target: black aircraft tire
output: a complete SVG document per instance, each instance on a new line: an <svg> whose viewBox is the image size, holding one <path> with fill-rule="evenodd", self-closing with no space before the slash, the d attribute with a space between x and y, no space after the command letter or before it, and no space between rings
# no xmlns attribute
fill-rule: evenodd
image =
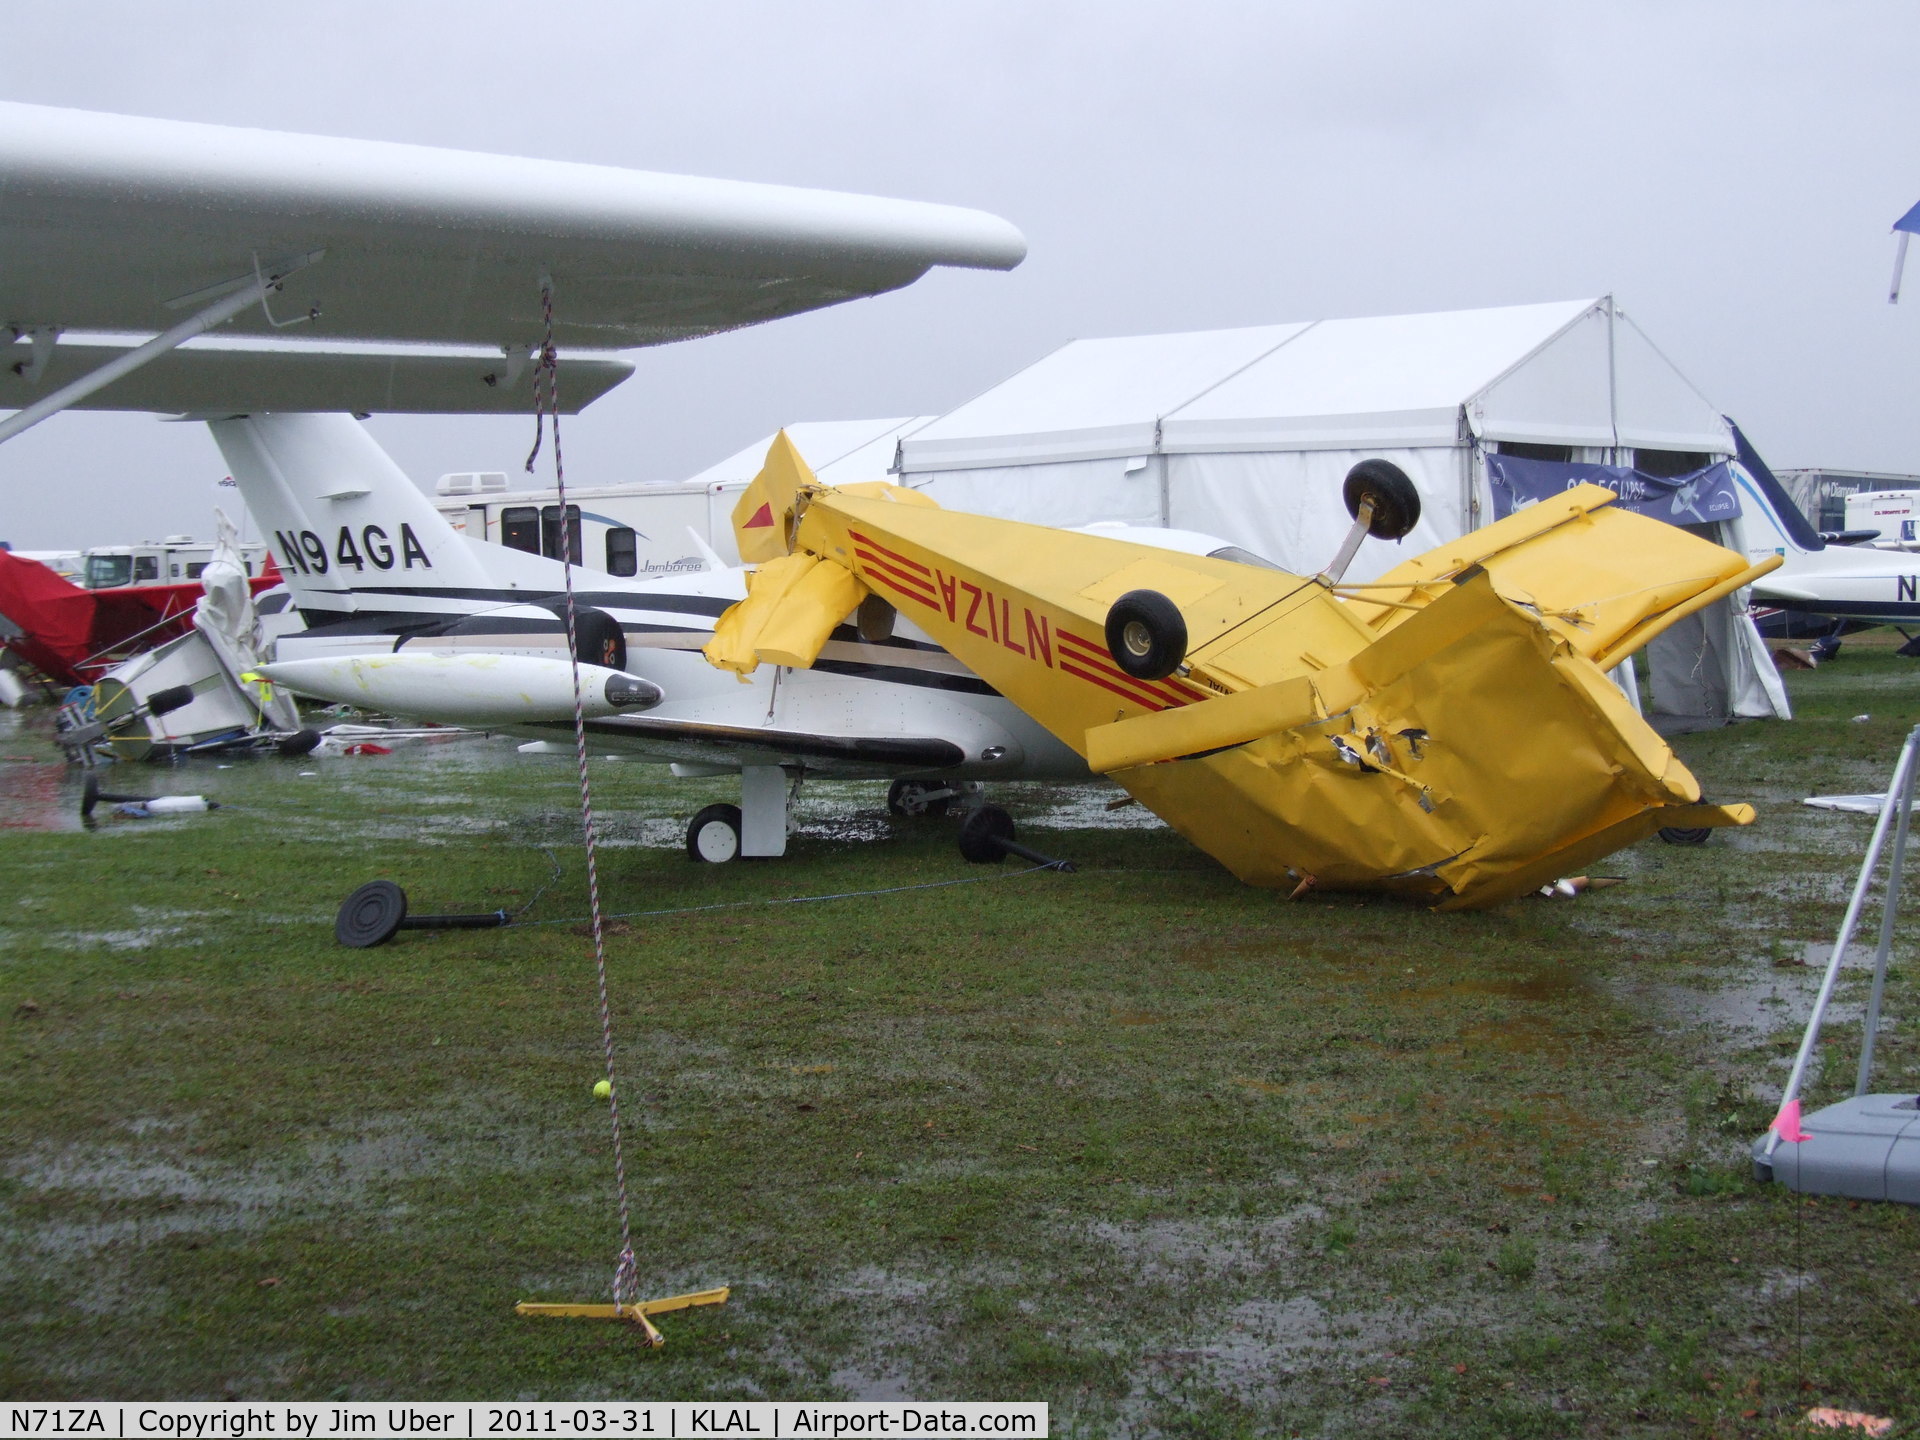
<svg viewBox="0 0 1920 1440"><path fill-rule="evenodd" d="M308 755L321 743L322 737L317 729L305 727L283 737L277 743L276 752L283 757L298 757Z"/></svg>
<svg viewBox="0 0 1920 1440"><path fill-rule="evenodd" d="M341 905L336 920L336 939L342 945L354 948L370 948L386 943L396 932L406 915L407 903L404 891L392 881L376 880L359 887Z"/></svg>
<svg viewBox="0 0 1920 1440"><path fill-rule="evenodd" d="M959 835L959 846L963 859L975 864L998 863L1004 859L1006 852L1000 842L1015 839L1015 825L1007 811L998 806L986 805L972 811L962 824Z"/></svg>
<svg viewBox="0 0 1920 1440"><path fill-rule="evenodd" d="M1707 843L1711 834L1711 827L1663 827L1657 832L1660 839L1667 844L1681 846L1701 846Z"/></svg>
<svg viewBox="0 0 1920 1440"><path fill-rule="evenodd" d="M1417 489L1403 470L1388 460L1374 458L1359 462L1348 471L1343 484L1343 497L1350 516L1357 519L1363 500L1372 499L1374 511L1367 531L1372 537L1385 540L1399 540L1412 530L1420 518L1421 504Z"/></svg>
<svg viewBox="0 0 1920 1440"><path fill-rule="evenodd" d="M183 684L152 692L146 699L146 709L152 717L161 717L183 708L193 702L196 693L190 684Z"/></svg>
<svg viewBox="0 0 1920 1440"><path fill-rule="evenodd" d="M704 863L726 863L739 858L742 844L742 815L739 807L725 803L707 806L695 815L689 824L686 837L686 851L691 860Z"/></svg>
<svg viewBox="0 0 1920 1440"><path fill-rule="evenodd" d="M944 794L936 799L924 798L928 791L953 788L942 782L930 782L925 780L902 778L891 782L887 798L887 809L891 815L903 818L945 815L954 797Z"/></svg>
<svg viewBox="0 0 1920 1440"><path fill-rule="evenodd" d="M1110 607L1105 624L1105 641L1116 666L1129 675L1142 680L1160 680L1172 674L1185 659L1188 635L1183 615L1171 599L1157 591L1141 589L1125 593Z"/></svg>
<svg viewBox="0 0 1920 1440"><path fill-rule="evenodd" d="M895 607L878 595L869 593L860 603L856 611L856 630L863 643L878 644L892 638L897 620Z"/></svg>

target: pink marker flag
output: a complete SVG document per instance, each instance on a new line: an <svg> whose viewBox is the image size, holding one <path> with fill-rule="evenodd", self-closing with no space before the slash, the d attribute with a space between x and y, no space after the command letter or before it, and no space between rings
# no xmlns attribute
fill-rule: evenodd
<svg viewBox="0 0 1920 1440"><path fill-rule="evenodd" d="M1796 1143L1812 1138L1801 1127L1801 1101L1796 1097L1783 1104L1770 1127L1785 1142Z"/></svg>

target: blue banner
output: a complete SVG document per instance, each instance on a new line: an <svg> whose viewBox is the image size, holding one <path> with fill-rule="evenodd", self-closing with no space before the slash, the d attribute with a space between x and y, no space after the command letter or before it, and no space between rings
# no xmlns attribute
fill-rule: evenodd
<svg viewBox="0 0 1920 1440"><path fill-rule="evenodd" d="M1707 524L1737 518L1743 513L1730 465L1723 461L1693 473L1674 477L1651 476L1628 467L1540 460L1489 453L1485 458L1496 520L1583 483L1594 483L1612 490L1619 496L1618 507L1677 525Z"/></svg>

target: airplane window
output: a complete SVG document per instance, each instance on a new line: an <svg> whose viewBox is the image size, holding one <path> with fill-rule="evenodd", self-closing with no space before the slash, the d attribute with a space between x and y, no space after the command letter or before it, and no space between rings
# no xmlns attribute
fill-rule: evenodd
<svg viewBox="0 0 1920 1440"><path fill-rule="evenodd" d="M558 506L544 506L540 512L541 553L548 558L561 559L560 511ZM581 513L578 506L568 505L567 510L567 538L575 564L583 562Z"/></svg>
<svg viewBox="0 0 1920 1440"><path fill-rule="evenodd" d="M1636 449L1634 468L1649 476L1668 478L1691 474L1708 466L1713 458L1705 453L1646 449Z"/></svg>
<svg viewBox="0 0 1920 1440"><path fill-rule="evenodd" d="M1258 555L1236 546L1228 546L1209 552L1209 558L1215 558L1266 569L1280 570L1282 567Z"/></svg>
<svg viewBox="0 0 1920 1440"><path fill-rule="evenodd" d="M85 580L86 588L109 588L129 583L132 576L132 559L127 556L93 555L86 559Z"/></svg>
<svg viewBox="0 0 1920 1440"><path fill-rule="evenodd" d="M269 594L256 603L256 613L263 615L278 614L288 608L292 598L289 593Z"/></svg>
<svg viewBox="0 0 1920 1440"><path fill-rule="evenodd" d="M537 555L541 553L541 526L539 509L532 507L510 507L502 510L500 518L500 543L506 547Z"/></svg>
<svg viewBox="0 0 1920 1440"><path fill-rule="evenodd" d="M159 565L158 558L153 556L134 557L133 578L136 582L146 580L157 580L159 576Z"/></svg>
<svg viewBox="0 0 1920 1440"><path fill-rule="evenodd" d="M638 570L637 543L637 531L627 527L614 527L607 531L605 543L607 572L616 576L635 576Z"/></svg>

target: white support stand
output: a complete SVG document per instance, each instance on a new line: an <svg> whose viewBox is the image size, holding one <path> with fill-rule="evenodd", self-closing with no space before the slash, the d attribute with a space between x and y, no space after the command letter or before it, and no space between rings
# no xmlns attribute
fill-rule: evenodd
<svg viewBox="0 0 1920 1440"><path fill-rule="evenodd" d="M744 766L741 771L741 856L746 857L776 857L784 855L787 843L788 778L780 766Z"/></svg>
<svg viewBox="0 0 1920 1440"><path fill-rule="evenodd" d="M1752 1145L1756 1180L1777 1180L1796 1192L1920 1205L1920 1096L1868 1093L1900 893L1911 812L1920 775L1920 726L1909 734L1888 790L1786 1087L1780 1111L1769 1131ZM1847 947L1855 934L1890 828L1894 837L1875 957L1872 991L1864 1016L1862 1048L1853 1095L1801 1119L1800 1098Z"/></svg>
<svg viewBox="0 0 1920 1440"><path fill-rule="evenodd" d="M253 305L260 304L281 285L287 275L319 258L320 251L279 265L273 273L255 277L168 330L29 405L0 422L0 444L67 408L187 341L213 329Z"/></svg>
<svg viewBox="0 0 1920 1440"><path fill-rule="evenodd" d="M1872 997L1868 1009L1856 1095L1864 1095L1871 1062L1900 886L1900 875L1916 781L1920 776L1915 759L1920 756L1920 726L1907 737L1883 804L1783 1095L1782 1109L1798 1100L1848 946L1854 937L1890 827L1897 831L1893 867L1886 891ZM1777 1128L1767 1136L1766 1153L1770 1158L1782 1140Z"/></svg>

